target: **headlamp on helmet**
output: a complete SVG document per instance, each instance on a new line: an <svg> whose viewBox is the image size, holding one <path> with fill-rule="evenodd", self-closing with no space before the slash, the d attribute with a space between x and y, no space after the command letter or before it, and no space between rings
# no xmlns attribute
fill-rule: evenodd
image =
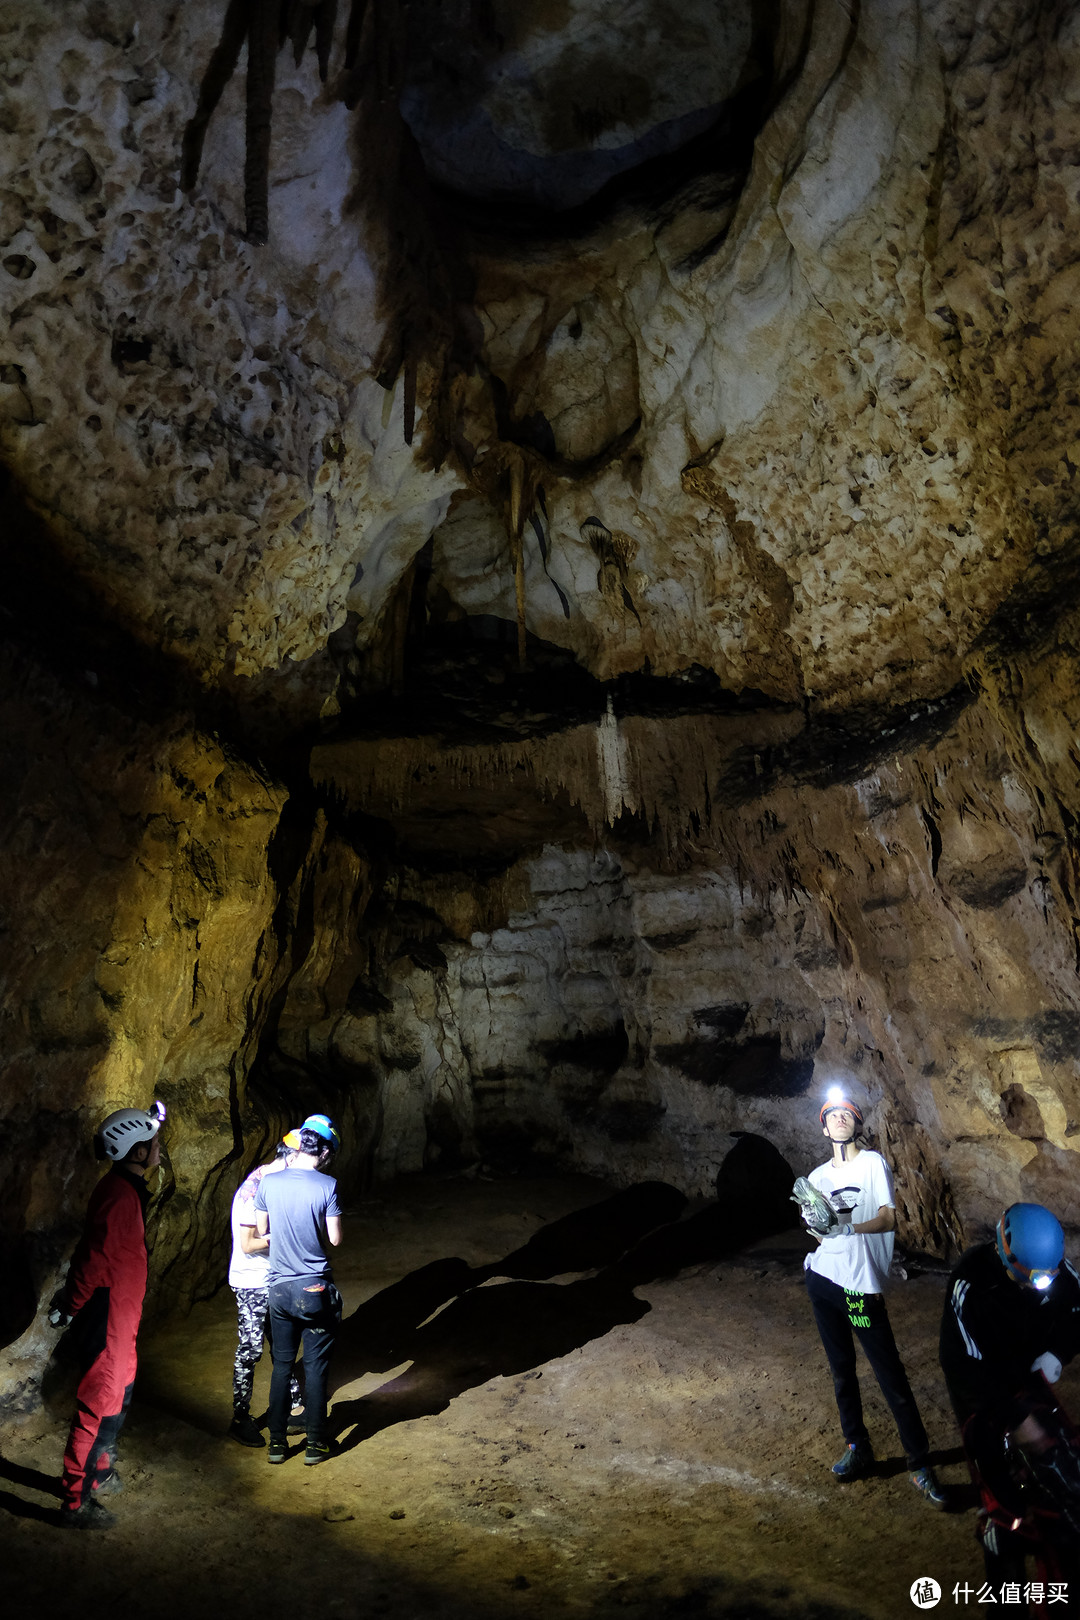
<svg viewBox="0 0 1080 1620"><path fill-rule="evenodd" d="M99 1157L104 1157L114 1161L122 1160L139 1143L152 1140L157 1134L165 1117L165 1105L156 1100L150 1110L124 1109L115 1111L104 1120L97 1134L96 1145Z"/></svg>
<svg viewBox="0 0 1080 1620"><path fill-rule="evenodd" d="M1064 1255L1064 1234L1056 1217L1042 1205L1019 1203L1008 1207L999 1220L996 1229L997 1251L1003 1265L1015 1281L1038 1292L1045 1292L1052 1284L1060 1268Z"/></svg>
<svg viewBox="0 0 1080 1620"><path fill-rule="evenodd" d="M862 1126L864 1122L862 1113L858 1106L846 1095L844 1089L837 1085L833 1085L828 1091L819 1115L820 1123L824 1128L828 1112L840 1109L844 1109L851 1113L857 1126Z"/></svg>

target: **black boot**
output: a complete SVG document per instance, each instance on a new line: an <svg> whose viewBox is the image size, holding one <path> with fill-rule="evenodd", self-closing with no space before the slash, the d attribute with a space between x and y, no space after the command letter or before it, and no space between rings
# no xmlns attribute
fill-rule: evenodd
<svg viewBox="0 0 1080 1620"><path fill-rule="evenodd" d="M259 1426L251 1416L249 1411L236 1410L228 1432L229 1436L245 1446L263 1448L266 1443Z"/></svg>

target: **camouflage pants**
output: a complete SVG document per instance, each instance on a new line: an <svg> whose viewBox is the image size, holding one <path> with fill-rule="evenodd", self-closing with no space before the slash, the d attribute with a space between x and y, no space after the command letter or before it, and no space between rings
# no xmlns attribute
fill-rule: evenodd
<svg viewBox="0 0 1080 1620"><path fill-rule="evenodd" d="M255 1365L262 1356L264 1339L267 1335L268 1301L269 1290L265 1288L234 1289L238 1314L238 1343L234 1362L233 1399L234 1413L248 1413L253 1387ZM291 1381L291 1403L294 1408L301 1406L303 1399L299 1382L294 1374Z"/></svg>

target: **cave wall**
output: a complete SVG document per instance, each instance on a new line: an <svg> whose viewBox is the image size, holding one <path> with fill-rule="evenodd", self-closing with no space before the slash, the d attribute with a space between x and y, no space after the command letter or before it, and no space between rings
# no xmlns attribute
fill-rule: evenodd
<svg viewBox="0 0 1080 1620"><path fill-rule="evenodd" d="M623 1181L654 1174L706 1196L733 1129L760 1130L801 1167L817 1157L816 1100L834 1072L857 1076L875 1103L873 1127L899 1170L905 1240L944 1254L986 1228L1005 1204L1023 1198L1048 1202L1071 1228L1080 1224L1076 1190L1080 1013L1077 967L1076 616L1066 616L1036 654L970 671L978 690L953 722L928 738L877 739L876 757L829 784L782 782L736 808L708 807L718 760L684 722L688 769L648 838L616 814L605 824L604 750L596 727L591 774L576 733L564 738L566 770L554 763L560 738L531 752L535 770L519 791L551 795L568 782L596 819L592 846L549 849L514 869L501 924L470 929L469 881L411 875L404 892L425 915L429 948L395 963L392 1013L370 1012L367 1048L374 1071L421 1084L472 1098L462 1119L491 1163L561 1162ZM433 757L427 740L397 743L391 790L405 819L412 808L404 785L467 810L461 751ZM634 754L626 754L627 792L635 803ZM509 769L521 769L520 747L508 744ZM496 774L488 751L477 784ZM418 1140L406 1167L423 1163Z"/></svg>
<svg viewBox="0 0 1080 1620"><path fill-rule="evenodd" d="M129 692L106 690L106 677L89 668L52 674L21 647L4 652L0 685L0 910L4 955L0 1000L3 1083L0 1087L0 1220L7 1285L0 1328L0 1396L6 1404L32 1404L55 1336L39 1311L62 1279L90 1192L100 1173L90 1139L103 1117L116 1108L166 1102L162 1170L152 1183L150 1310L172 1311L221 1286L227 1261L229 1204L238 1181L305 1112L328 1107L341 1119L346 1137L339 1173L352 1188L372 1174L372 1130L362 1093L350 1102L327 1068L258 1062L268 1029L288 1028L290 1007L303 1006L320 938L349 939L349 910L363 909L362 860L335 840L309 802L294 802L282 781L237 753L188 713L132 714ZM416 1124L399 1105L394 1123L407 1135Z"/></svg>
<svg viewBox="0 0 1080 1620"><path fill-rule="evenodd" d="M98 691L92 669L65 682L13 651L3 667L2 896L5 965L0 997L4 1068L0 1100L4 1245L10 1285L5 1297L5 1343L27 1325L40 1298L49 1298L78 1231L85 1202L99 1172L90 1139L102 1117L119 1106L146 1107L156 1094L170 1109L155 1226L154 1277L162 1301L186 1298L202 1283L208 1254L220 1248L221 1183L243 1152L242 1125L255 1125L244 1105L244 1078L281 951L271 926L278 897L267 857L287 797L281 788L180 715L136 720ZM5 1352L4 1384L17 1391L52 1335L39 1325Z"/></svg>

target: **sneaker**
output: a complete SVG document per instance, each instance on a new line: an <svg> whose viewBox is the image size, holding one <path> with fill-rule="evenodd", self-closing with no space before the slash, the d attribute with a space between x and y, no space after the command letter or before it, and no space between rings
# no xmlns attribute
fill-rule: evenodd
<svg viewBox="0 0 1080 1620"><path fill-rule="evenodd" d="M114 1467L107 1472L93 1488L93 1494L92 1499L97 1499L103 1496L118 1494L123 1490L122 1480Z"/></svg>
<svg viewBox="0 0 1080 1620"><path fill-rule="evenodd" d="M248 1412L235 1414L228 1431L229 1436L243 1445L251 1447L263 1447L266 1443L258 1425Z"/></svg>
<svg viewBox="0 0 1080 1620"><path fill-rule="evenodd" d="M865 1477L872 1471L875 1460L872 1444L867 1440L848 1445L845 1453L832 1467L831 1471L838 1480L849 1482Z"/></svg>
<svg viewBox="0 0 1080 1620"><path fill-rule="evenodd" d="M306 1421L304 1407L294 1407L288 1419L287 1434L299 1434L306 1433Z"/></svg>
<svg viewBox="0 0 1080 1620"><path fill-rule="evenodd" d="M268 1456L267 1461L271 1464L281 1464L285 1462L289 1454L288 1442L283 1439L276 1439L272 1437L269 1443Z"/></svg>
<svg viewBox="0 0 1080 1620"><path fill-rule="evenodd" d="M306 1449L304 1460L305 1465L314 1466L328 1459L331 1453L331 1449L328 1443L313 1442L309 1440Z"/></svg>
<svg viewBox="0 0 1080 1620"><path fill-rule="evenodd" d="M103 1530L114 1526L117 1521L116 1516L91 1497L77 1509L61 1508L59 1516L60 1526L68 1529L87 1530Z"/></svg>
<svg viewBox="0 0 1080 1620"><path fill-rule="evenodd" d="M932 1507L939 1509L947 1507L947 1497L931 1467L925 1466L910 1473L910 1483Z"/></svg>

